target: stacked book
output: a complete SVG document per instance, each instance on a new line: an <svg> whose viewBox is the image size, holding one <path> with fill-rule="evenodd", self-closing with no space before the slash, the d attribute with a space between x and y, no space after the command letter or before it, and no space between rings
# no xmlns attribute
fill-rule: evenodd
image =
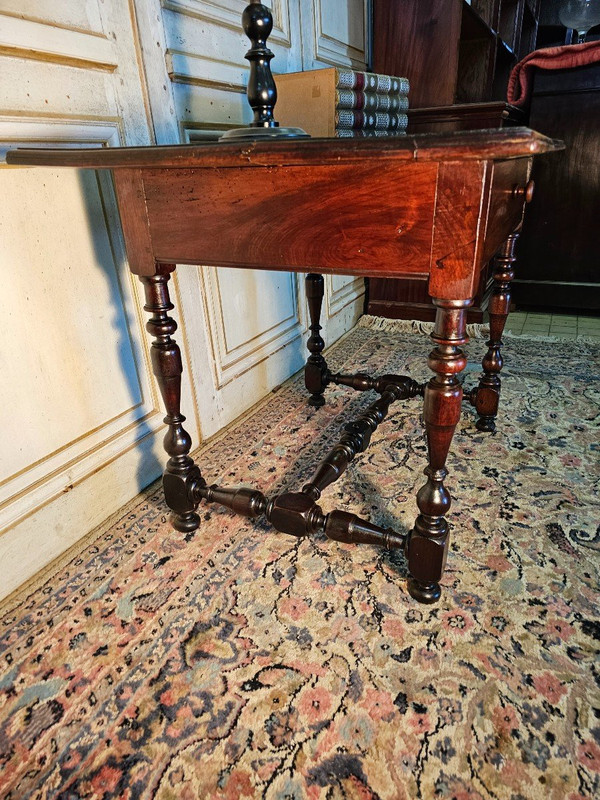
<svg viewBox="0 0 600 800"><path fill-rule="evenodd" d="M278 98L276 108L276 116L281 126L302 128L313 137L334 137L380 136L405 133L408 122L407 116L409 84L407 78L369 73L343 68L331 68L280 75L276 76Z"/></svg>

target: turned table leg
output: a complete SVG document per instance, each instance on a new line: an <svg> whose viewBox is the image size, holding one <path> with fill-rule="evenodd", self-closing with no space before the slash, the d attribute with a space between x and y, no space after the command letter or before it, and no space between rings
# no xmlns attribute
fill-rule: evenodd
<svg viewBox="0 0 600 800"><path fill-rule="evenodd" d="M519 234L515 232L509 236L495 261L494 276L494 285L489 304L490 330L490 339L487 343L488 350L482 361L483 373L478 387L471 392L470 401L475 407L478 415L476 426L481 432L494 432L499 405L501 386L500 374L503 364L501 350L503 333L511 302L510 284L514 277L515 247Z"/></svg>
<svg viewBox="0 0 600 800"><path fill-rule="evenodd" d="M452 438L461 413L462 388L457 376L466 367L466 358L460 346L466 342L466 310L472 301L432 299L437 308L435 327L431 337L436 344L427 362L435 374L425 388L424 403L424 419L428 446L429 462L425 472L428 481L417 493L417 503L420 513L409 536L407 551L409 573L408 589L412 597L423 603L432 603L439 599L441 592L439 583L445 567L448 544L448 525L445 515L451 506L451 498L443 483L447 473L445 465Z"/></svg>
<svg viewBox="0 0 600 800"><path fill-rule="evenodd" d="M180 410L182 363L180 349L171 336L177 328L176 321L167 313L174 308L169 297L168 282L175 265L159 265L160 274L141 278L145 291L146 303L144 307L152 316L145 327L154 338L151 350L153 371L157 379L167 414L164 421L169 427L164 439L164 447L169 457L163 477L165 499L171 510L170 520L174 528L183 532L194 531L199 525L200 519L195 510L198 504L194 496L194 489L203 483L200 471L190 456L191 438L183 426L185 419Z"/></svg>
<svg viewBox="0 0 600 800"><path fill-rule="evenodd" d="M305 366L305 386L310 393L309 404L317 408L325 404L323 393L329 381L329 373L325 359L322 355L325 343L320 334L321 327L320 319L324 290L324 280L322 275L309 272L306 276L305 282L310 320L310 336L307 343L307 347L310 353Z"/></svg>

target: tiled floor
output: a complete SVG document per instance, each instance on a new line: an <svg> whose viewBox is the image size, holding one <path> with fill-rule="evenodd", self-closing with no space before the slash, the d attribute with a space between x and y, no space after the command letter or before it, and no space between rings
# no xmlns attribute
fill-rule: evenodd
<svg viewBox="0 0 600 800"><path fill-rule="evenodd" d="M527 335L554 336L566 339L574 339L582 337L597 339L600 344L600 317L595 317L555 314L548 314L536 312L514 312L509 315L505 329L516 335Z"/></svg>

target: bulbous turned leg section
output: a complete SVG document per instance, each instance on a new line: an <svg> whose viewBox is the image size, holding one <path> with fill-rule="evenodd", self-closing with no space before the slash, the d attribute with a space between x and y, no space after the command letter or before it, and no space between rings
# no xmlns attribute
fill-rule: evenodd
<svg viewBox="0 0 600 800"><path fill-rule="evenodd" d="M199 469L189 455L192 443L191 438L183 426L185 419L180 410L182 362L179 347L171 338L177 327L176 321L167 314L175 307L170 301L168 289L169 273L174 270L174 265L160 265L161 274L141 278L144 285L146 301L144 308L152 315L145 328L154 338L151 350L153 371L157 379L167 414L164 420L168 427L164 440L164 446L169 458L163 477L165 499L171 511L170 520L175 529L184 532L190 532L198 528L200 519L196 511L198 501L195 497L194 488L204 483Z"/></svg>
<svg viewBox="0 0 600 800"><path fill-rule="evenodd" d="M324 284L323 275L311 273L306 275L306 293L308 302L310 321L310 336L307 343L307 347L310 353L305 366L305 386L310 393L309 404L317 408L325 404L323 393L329 382L329 371L322 353L325 343L320 334L321 327L320 319L324 290Z"/></svg>
<svg viewBox="0 0 600 800"><path fill-rule="evenodd" d="M408 583L409 594L420 602L433 603L439 599L441 592L439 583L445 568L448 544L448 524L445 517L450 508L451 498L444 484L447 472L445 465L452 438L461 413L462 389L457 376L466 367L466 358L460 346L466 342L466 311L472 300L433 300L437 310L435 328L431 336L436 345L427 362L435 375L426 386L424 398L424 418L428 447L429 463L425 471L427 482L417 493L417 504L420 512L410 533L407 544L408 568L411 576Z"/></svg>
<svg viewBox="0 0 600 800"><path fill-rule="evenodd" d="M478 386L470 395L470 402L475 406L478 416L476 424L477 429L483 432L495 432L495 422L498 412L501 387L500 373L503 366L503 360L501 352L502 336L508 315L511 301L510 284L514 277L515 247L519 234L514 232L507 240L495 261L494 284L489 305L490 329L490 338L487 344L488 350L482 361L483 373Z"/></svg>

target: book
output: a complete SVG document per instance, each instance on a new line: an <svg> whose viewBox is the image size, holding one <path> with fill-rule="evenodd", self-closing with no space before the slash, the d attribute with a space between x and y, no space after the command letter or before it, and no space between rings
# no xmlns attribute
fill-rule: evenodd
<svg viewBox="0 0 600 800"><path fill-rule="evenodd" d="M339 129L335 131L335 138L364 138L398 136L407 136L406 130L398 130L394 131L390 130L348 129Z"/></svg>
<svg viewBox="0 0 600 800"><path fill-rule="evenodd" d="M335 72L336 89L352 89L361 90L366 92L408 94L410 88L408 79L404 77L386 75L356 71L350 69L338 68L332 68Z"/></svg>
<svg viewBox="0 0 600 800"><path fill-rule="evenodd" d="M406 129L408 122L408 116L402 113L398 114L379 113L375 112L371 113L358 110L340 110L335 112L335 126L337 130L342 129L362 129L385 130L393 131Z"/></svg>
<svg viewBox="0 0 600 800"><path fill-rule="evenodd" d="M368 111L370 115L384 113L389 117L386 124L392 124L397 128L406 127L404 112L408 105L408 81L394 76L371 75L352 70L333 67L275 76L278 95L275 115L281 126L302 128L310 135L316 137L335 136L336 129L340 123L340 114L344 111L357 112ZM384 124L381 118L370 123L368 117L362 116L362 126L379 127ZM342 127L359 127L357 116L351 123L341 122ZM375 77L373 81L368 82L365 76ZM382 91L386 88L399 91ZM348 108L351 102L353 107Z"/></svg>
<svg viewBox="0 0 600 800"><path fill-rule="evenodd" d="M335 98L336 100L336 109L354 109L370 111L393 112L406 111L408 108L408 96L404 94L382 94L374 92L369 92L350 90L336 90Z"/></svg>

